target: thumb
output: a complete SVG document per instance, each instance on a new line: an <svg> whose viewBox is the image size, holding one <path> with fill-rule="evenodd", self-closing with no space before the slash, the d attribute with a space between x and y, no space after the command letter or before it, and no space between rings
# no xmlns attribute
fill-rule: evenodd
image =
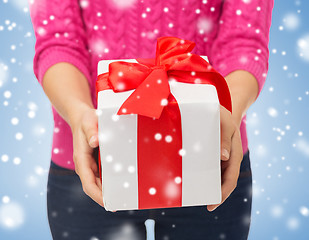
<svg viewBox="0 0 309 240"><path fill-rule="evenodd" d="M232 119L230 113L225 109L221 109L220 115L221 127L221 160L229 160L230 156L231 146L231 141L233 134L235 130L233 125L232 123Z"/></svg>
<svg viewBox="0 0 309 240"><path fill-rule="evenodd" d="M88 141L89 146L93 148L95 148L99 146L98 135L97 133L96 135L94 135L89 138L86 139L90 139Z"/></svg>

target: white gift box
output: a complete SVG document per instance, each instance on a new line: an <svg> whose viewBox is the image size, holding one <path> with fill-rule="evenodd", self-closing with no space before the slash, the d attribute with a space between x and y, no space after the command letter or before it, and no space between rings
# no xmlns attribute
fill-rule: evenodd
<svg viewBox="0 0 309 240"><path fill-rule="evenodd" d="M220 158L220 106L216 89L213 85L203 84L190 84L174 81L169 81L171 92L176 99L181 113L182 151L182 169L181 184L181 206L194 206L201 205L216 204L221 202L221 181ZM136 114L126 115L117 115L118 109L134 90L116 93L109 89L98 93L98 102L97 106L98 112L99 145L101 161L102 181L103 201L105 209L109 211L124 210L132 210L139 209L138 160L138 148L137 144L138 134L138 117ZM98 63L98 75L103 73L108 72L108 65L112 62L116 61L137 62L135 59L119 59L115 60L103 60ZM156 195L154 189L150 189L149 194ZM167 136L161 136L164 141ZM206 57L202 56L206 61Z"/></svg>

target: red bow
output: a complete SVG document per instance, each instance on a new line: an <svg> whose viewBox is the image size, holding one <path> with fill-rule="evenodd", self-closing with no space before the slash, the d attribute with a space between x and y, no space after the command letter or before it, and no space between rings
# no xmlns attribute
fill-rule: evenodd
<svg viewBox="0 0 309 240"><path fill-rule="evenodd" d="M125 101L117 112L118 115L127 114L137 114L158 119L160 116L170 94L171 94L168 81L171 78L181 82L195 84L211 84L216 87L220 104L232 112L231 98L227 83L224 78L216 70L212 68L210 64L198 55L190 53L196 44L188 40L184 40L176 37L161 37L157 39L156 59L137 59L138 63L131 63L122 61L112 62L109 66L109 72L105 73L99 75L96 84L97 92L107 89L111 89L115 92L121 92L136 89Z"/></svg>

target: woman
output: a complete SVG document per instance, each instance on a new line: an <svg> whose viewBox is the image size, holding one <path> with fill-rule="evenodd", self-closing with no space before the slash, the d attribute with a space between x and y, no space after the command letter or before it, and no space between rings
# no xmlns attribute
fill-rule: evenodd
<svg viewBox="0 0 309 240"><path fill-rule="evenodd" d="M141 0L80 0L38 0L31 4L31 15L36 37L34 64L34 71L45 92L52 104L55 124L53 142L52 158L48 182L48 214L51 231L54 239L145 239L146 233L144 223L146 219L154 219L156 239L247 239L250 224L252 193L252 181L245 122L246 111L258 96L264 84L268 67L268 43L273 1L267 0ZM193 41L196 45L192 52L201 55L207 55L211 65L225 77L231 91L233 115L221 106L222 203L217 205L205 206L130 211L108 212L104 210L98 168L94 157L98 142L95 91L96 69L98 61L104 59L154 58L156 39L161 36L173 36Z"/></svg>

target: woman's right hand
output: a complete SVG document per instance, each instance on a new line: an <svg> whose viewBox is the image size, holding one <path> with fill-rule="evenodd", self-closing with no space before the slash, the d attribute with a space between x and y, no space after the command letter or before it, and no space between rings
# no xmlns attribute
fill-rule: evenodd
<svg viewBox="0 0 309 240"><path fill-rule="evenodd" d="M93 106L91 95L91 91L89 83L85 75L80 70L70 63L64 62L59 62L50 67L46 72L42 83L45 92L54 107L61 117L70 125L73 137L73 158L75 165L75 171L80 177L83 189L85 193L101 206L103 206L103 200L101 183L97 164L93 156L94 149L98 147L98 130L97 126L98 122L96 112Z"/></svg>
<svg viewBox="0 0 309 240"><path fill-rule="evenodd" d="M82 184L83 190L87 195L104 208L103 201L102 190L102 186L100 178L97 164L93 156L94 150L99 145L98 136L98 121L96 113L96 110L86 106L80 112L78 116L74 116L74 121L70 124L73 136L73 158L75 166L75 170L80 178Z"/></svg>

